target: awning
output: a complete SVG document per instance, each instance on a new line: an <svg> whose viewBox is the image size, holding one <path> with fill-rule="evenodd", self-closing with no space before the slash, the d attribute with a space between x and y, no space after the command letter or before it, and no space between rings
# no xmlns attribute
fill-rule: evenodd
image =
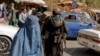
<svg viewBox="0 0 100 56"><path fill-rule="evenodd" d="M32 3L43 4L47 4L42 0L13 0L18 3L23 2Z"/></svg>

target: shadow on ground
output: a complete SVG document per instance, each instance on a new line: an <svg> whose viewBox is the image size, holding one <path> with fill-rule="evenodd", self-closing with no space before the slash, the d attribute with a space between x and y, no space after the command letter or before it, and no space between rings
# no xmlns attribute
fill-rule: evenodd
<svg viewBox="0 0 100 56"><path fill-rule="evenodd" d="M96 51L86 48L82 47L84 48L65 48L64 51L65 52L71 56L100 56L100 53L96 52Z"/></svg>
<svg viewBox="0 0 100 56"><path fill-rule="evenodd" d="M74 41L78 39L76 38L66 38L66 40L73 40Z"/></svg>
<svg viewBox="0 0 100 56"><path fill-rule="evenodd" d="M0 53L0 56L8 56L9 54L9 52L5 53Z"/></svg>

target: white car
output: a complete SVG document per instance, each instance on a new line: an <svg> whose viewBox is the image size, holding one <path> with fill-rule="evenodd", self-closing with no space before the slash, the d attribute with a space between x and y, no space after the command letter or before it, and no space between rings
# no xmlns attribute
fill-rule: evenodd
<svg viewBox="0 0 100 56"><path fill-rule="evenodd" d="M79 31L79 35L77 39L79 44L91 49L95 50L96 51L100 52L100 30L94 29L83 29Z"/></svg>
<svg viewBox="0 0 100 56"><path fill-rule="evenodd" d="M1 24L0 25L0 53L3 53L9 51L10 47L11 47L11 43L13 39L19 28L7 25Z"/></svg>

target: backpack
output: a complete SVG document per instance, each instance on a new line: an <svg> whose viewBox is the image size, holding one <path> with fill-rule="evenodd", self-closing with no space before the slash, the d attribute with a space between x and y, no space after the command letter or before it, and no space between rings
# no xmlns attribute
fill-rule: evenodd
<svg viewBox="0 0 100 56"><path fill-rule="evenodd" d="M57 27L58 27L62 26L63 22L63 20L59 17L52 17L54 16L50 17L51 19L50 18L52 26Z"/></svg>

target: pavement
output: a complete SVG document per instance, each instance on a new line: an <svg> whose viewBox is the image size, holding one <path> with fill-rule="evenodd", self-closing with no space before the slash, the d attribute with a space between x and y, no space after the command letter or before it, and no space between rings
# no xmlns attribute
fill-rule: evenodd
<svg viewBox="0 0 100 56"><path fill-rule="evenodd" d="M70 40L66 41L67 43L67 48L64 48L64 55L62 56L100 56L100 53L99 53L95 51L85 47L78 44L77 40Z"/></svg>
<svg viewBox="0 0 100 56"><path fill-rule="evenodd" d="M82 46L78 44L77 40L67 40L66 43L67 41L67 46L68 47L64 48L64 52L63 56L100 56L100 53L97 52L88 48ZM1 56L8 56L9 52L1 54L0 55Z"/></svg>

